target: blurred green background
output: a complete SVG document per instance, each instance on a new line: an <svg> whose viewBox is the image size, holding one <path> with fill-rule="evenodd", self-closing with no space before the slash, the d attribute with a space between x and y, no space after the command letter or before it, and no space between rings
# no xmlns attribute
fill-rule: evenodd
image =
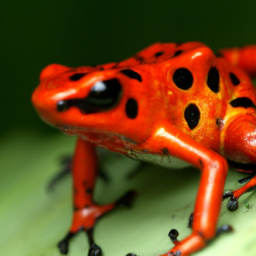
<svg viewBox="0 0 256 256"><path fill-rule="evenodd" d="M41 122L32 108L30 101L31 93L37 85L40 71L47 65L51 63L58 63L70 66L91 65L121 60L128 57L147 46L157 41L170 42L181 42L197 40L205 43L215 50L219 48L256 43L256 37L255 28L256 24L255 15L256 2L254 0L248 1L225 1L221 0L209 1L198 0L194 1L186 0L180 1L174 0L144 1L134 0L126 1L112 0L104 1L100 0L96 1L76 0L72 1L62 0L27 0L23 1L14 0L0 2L1 18L1 32L0 36L1 56L1 71L0 86L1 94L0 109L1 123L0 130L1 134L14 127L26 126L30 129L37 129L52 130Z"/></svg>
<svg viewBox="0 0 256 256"><path fill-rule="evenodd" d="M40 72L47 64L56 63L72 66L91 65L122 60L132 55L156 41L169 42L201 41L215 50L222 48L256 43L255 25L256 1L228 1L222 0L208 1L172 0L144 1L134 0L126 1L110 0L106 1L64 0L37 0L13 1L0 2L0 43L1 55L0 88L1 92L0 109L1 122L0 131L1 136L0 163L0 193L3 197L1 205L0 225L3 230L0 234L0 255L17 256L47 256L60 255L56 249L56 243L67 231L71 216L71 184L70 179L61 184L53 196L45 193L45 187L50 178L59 167L58 157L72 151L75 139L54 134L55 129L47 126L38 118L30 102L31 94L37 85ZM186 228L188 217L193 208L199 177L199 172L188 170L173 173L160 167L146 167L148 172L144 172L131 181L126 182L125 175L121 172L119 181L113 173L110 184L99 181L98 200L102 202L115 199L127 189L134 187L140 192L134 208L130 211L125 209L102 219L96 229L96 238L108 256L124 256L130 249L142 256L154 256L161 250L168 250L172 246L167 235L169 228L178 228L183 239L191 231ZM247 255L254 256L256 252L255 239L256 215L256 199L255 194L253 198L244 195L237 213L227 212L224 202L219 224L233 224L236 232L219 240L212 246L196 255L241 255L246 251ZM86 255L88 246L84 237L80 236L74 242L70 256ZM106 167L111 162L109 170L133 169L125 160L114 158L107 159ZM239 188L237 180L244 176L230 172L226 189ZM249 210L244 206L248 203L252 206ZM113 239L119 245L113 248ZM118 163L116 169L111 167ZM132 211L133 217L128 219ZM184 181L180 177L187 177ZM120 255L119 249L123 250Z"/></svg>

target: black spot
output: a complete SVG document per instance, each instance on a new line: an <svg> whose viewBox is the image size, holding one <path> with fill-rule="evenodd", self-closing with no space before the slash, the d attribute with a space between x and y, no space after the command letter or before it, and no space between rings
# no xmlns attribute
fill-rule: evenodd
<svg viewBox="0 0 256 256"><path fill-rule="evenodd" d="M236 85L235 86L239 84L240 82L240 81L234 73L230 73L229 75L232 83L234 84L232 85Z"/></svg>
<svg viewBox="0 0 256 256"><path fill-rule="evenodd" d="M192 87L193 81L193 77L191 73L188 69L184 68L180 68L176 70L173 75L173 81L176 85L179 88L183 90L187 90Z"/></svg>
<svg viewBox="0 0 256 256"><path fill-rule="evenodd" d="M129 98L126 104L126 111L127 117L132 118L130 119L135 119L137 117L138 111L138 104L136 100L132 98Z"/></svg>
<svg viewBox="0 0 256 256"><path fill-rule="evenodd" d="M218 93L219 91L219 73L216 67L212 67L209 71L208 73L207 82L208 87L215 93Z"/></svg>
<svg viewBox="0 0 256 256"><path fill-rule="evenodd" d="M176 51L172 57L174 57L179 55L184 51L180 50L177 50L179 51Z"/></svg>
<svg viewBox="0 0 256 256"><path fill-rule="evenodd" d="M156 58L164 54L164 52L162 51L160 51L156 53L155 56Z"/></svg>
<svg viewBox="0 0 256 256"><path fill-rule="evenodd" d="M200 112L198 108L195 104L190 104L186 107L184 115L189 127L191 130L195 128L197 126L200 119Z"/></svg>
<svg viewBox="0 0 256 256"><path fill-rule="evenodd" d="M74 106L78 108L82 113L90 114L91 113L96 113L106 111L116 106L120 99L120 97L122 93L122 87L120 83L117 79L108 79L110 80L100 81L96 82L91 88L91 89L88 95L84 98L78 98L66 100L67 107L65 107L65 111L66 110L70 107ZM59 104L63 106L63 103L60 104L61 101L57 103L57 111Z"/></svg>
<svg viewBox="0 0 256 256"><path fill-rule="evenodd" d="M72 81L78 81L79 80L87 74L85 73L76 73L72 75L72 77L71 75L69 79Z"/></svg>
<svg viewBox="0 0 256 256"><path fill-rule="evenodd" d="M241 97L236 99L235 99L230 102L230 105L233 107L242 107L246 108L253 107L255 108L256 107L252 101L252 100L246 97Z"/></svg>
<svg viewBox="0 0 256 256"><path fill-rule="evenodd" d="M176 45L177 47L182 45L184 43L182 42L176 42Z"/></svg>
<svg viewBox="0 0 256 256"><path fill-rule="evenodd" d="M142 79L140 74L134 71L129 69L127 69L119 71L128 77L132 79L135 79L139 81L140 82L142 82Z"/></svg>

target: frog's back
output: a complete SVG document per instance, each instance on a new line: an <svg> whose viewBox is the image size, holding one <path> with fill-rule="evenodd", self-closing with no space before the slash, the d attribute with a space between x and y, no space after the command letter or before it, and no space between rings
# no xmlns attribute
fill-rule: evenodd
<svg viewBox="0 0 256 256"><path fill-rule="evenodd" d="M242 70L229 64L225 59L216 56L210 48L201 43L194 42L182 44L164 44L158 43L153 45L136 55L136 59L140 59L141 64L150 63L156 63L150 65L152 75L159 84L159 88L162 92L163 104L165 104L166 118L177 128L205 146L221 152L225 128L237 115L254 114L254 104L256 104L256 92L248 75ZM131 61L132 58L127 61Z"/></svg>

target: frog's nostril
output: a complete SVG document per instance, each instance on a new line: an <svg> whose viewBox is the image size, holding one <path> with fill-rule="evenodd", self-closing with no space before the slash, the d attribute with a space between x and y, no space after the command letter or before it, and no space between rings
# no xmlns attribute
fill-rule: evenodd
<svg viewBox="0 0 256 256"><path fill-rule="evenodd" d="M67 110L68 109L68 105L67 101L62 101L64 100L60 101L57 103L57 111L59 112L63 112Z"/></svg>

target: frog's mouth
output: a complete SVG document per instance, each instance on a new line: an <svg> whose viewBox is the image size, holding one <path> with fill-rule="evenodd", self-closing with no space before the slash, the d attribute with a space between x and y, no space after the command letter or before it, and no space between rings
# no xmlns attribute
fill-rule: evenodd
<svg viewBox="0 0 256 256"><path fill-rule="evenodd" d="M68 135L72 135L77 136L81 139L86 140L101 147L104 147L104 144L112 144L113 146L117 145L116 146L119 150L122 149L122 151L126 151L131 147L138 145L138 142L135 141L123 135L117 133L105 131L102 131L95 129L81 127L71 126L58 126L59 129L64 133Z"/></svg>

